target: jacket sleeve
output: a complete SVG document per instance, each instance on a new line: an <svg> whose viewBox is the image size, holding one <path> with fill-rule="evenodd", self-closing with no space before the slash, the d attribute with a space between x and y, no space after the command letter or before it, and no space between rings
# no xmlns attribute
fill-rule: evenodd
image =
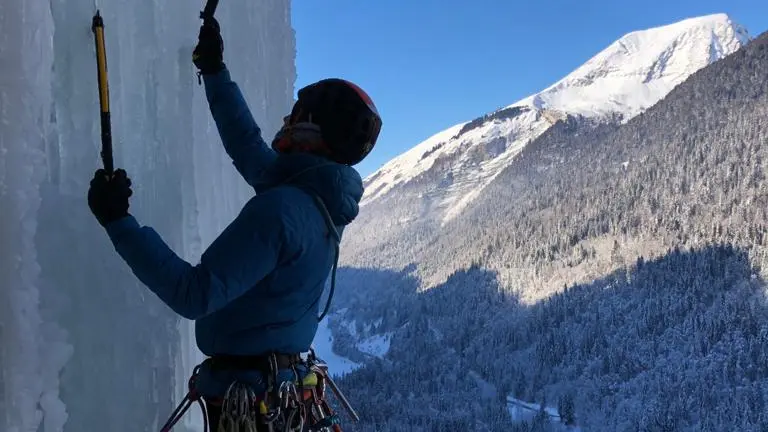
<svg viewBox="0 0 768 432"><path fill-rule="evenodd" d="M277 154L266 143L262 137L261 130L255 121L249 108L237 84L231 80L230 72L226 68L216 74L203 75L207 100L225 150L232 159L237 170L251 186L256 187L256 182L263 170L275 160Z"/></svg>
<svg viewBox="0 0 768 432"><path fill-rule="evenodd" d="M252 288L276 267L284 244L284 230L280 215L280 206L271 193L254 197L237 217L203 253L200 264L193 266L176 255L153 228L140 226L134 217L130 215L107 225L107 232L116 250L137 277L143 283L174 311L183 317L193 320L217 311Z"/></svg>

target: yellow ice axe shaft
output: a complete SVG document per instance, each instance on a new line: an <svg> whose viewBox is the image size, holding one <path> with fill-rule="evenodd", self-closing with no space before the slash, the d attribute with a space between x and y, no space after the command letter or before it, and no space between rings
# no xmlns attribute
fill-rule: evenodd
<svg viewBox="0 0 768 432"><path fill-rule="evenodd" d="M101 131L101 139L102 143L101 156L103 162L104 168L108 175L111 175L114 169L113 160L112 141L108 83L106 51L104 33L104 25L103 20L98 10L97 10L92 22L92 30L94 34L97 62L97 73L100 105Z"/></svg>

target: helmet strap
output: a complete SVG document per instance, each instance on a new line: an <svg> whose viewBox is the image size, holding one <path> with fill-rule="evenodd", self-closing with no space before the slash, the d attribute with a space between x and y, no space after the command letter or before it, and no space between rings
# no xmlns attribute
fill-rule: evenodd
<svg viewBox="0 0 768 432"><path fill-rule="evenodd" d="M319 126L311 122L311 116L309 121L285 125L278 133L275 138L274 149L281 153L295 153L299 152L317 154L323 156L331 156L330 149L323 140L321 131Z"/></svg>

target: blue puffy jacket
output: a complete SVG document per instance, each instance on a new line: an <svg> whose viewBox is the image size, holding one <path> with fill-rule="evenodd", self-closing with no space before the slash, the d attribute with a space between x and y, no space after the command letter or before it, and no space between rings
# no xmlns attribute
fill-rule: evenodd
<svg viewBox="0 0 768 432"><path fill-rule="evenodd" d="M228 70L204 77L207 99L225 149L233 160L235 167L256 192L235 219L205 251L199 264L192 265L178 257L152 228L140 225L132 215L106 225L106 230L117 251L139 279L173 310L185 318L195 320L197 345L204 354L255 355L271 351L290 353L308 351L317 330L321 295L335 258L336 245L329 226L328 214L339 232L356 217L363 192L362 180L355 169L309 154L277 154L265 142L237 85L231 79ZM213 377L211 372L202 370L200 380L210 396L220 394L234 375ZM325 216L315 201L316 196L321 199L328 211ZM247 381L260 380L252 374Z"/></svg>

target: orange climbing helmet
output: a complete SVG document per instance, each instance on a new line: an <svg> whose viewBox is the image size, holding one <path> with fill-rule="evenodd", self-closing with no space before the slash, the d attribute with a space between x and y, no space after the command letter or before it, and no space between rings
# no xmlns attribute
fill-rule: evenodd
<svg viewBox="0 0 768 432"><path fill-rule="evenodd" d="M352 165L359 163L369 154L375 145L381 129L382 121L377 109L369 95L357 85L349 81L336 78L328 78L307 86L299 90L298 98L289 116L285 117L285 124L273 141L272 146L277 152L287 153L297 151L318 153L341 164Z"/></svg>

